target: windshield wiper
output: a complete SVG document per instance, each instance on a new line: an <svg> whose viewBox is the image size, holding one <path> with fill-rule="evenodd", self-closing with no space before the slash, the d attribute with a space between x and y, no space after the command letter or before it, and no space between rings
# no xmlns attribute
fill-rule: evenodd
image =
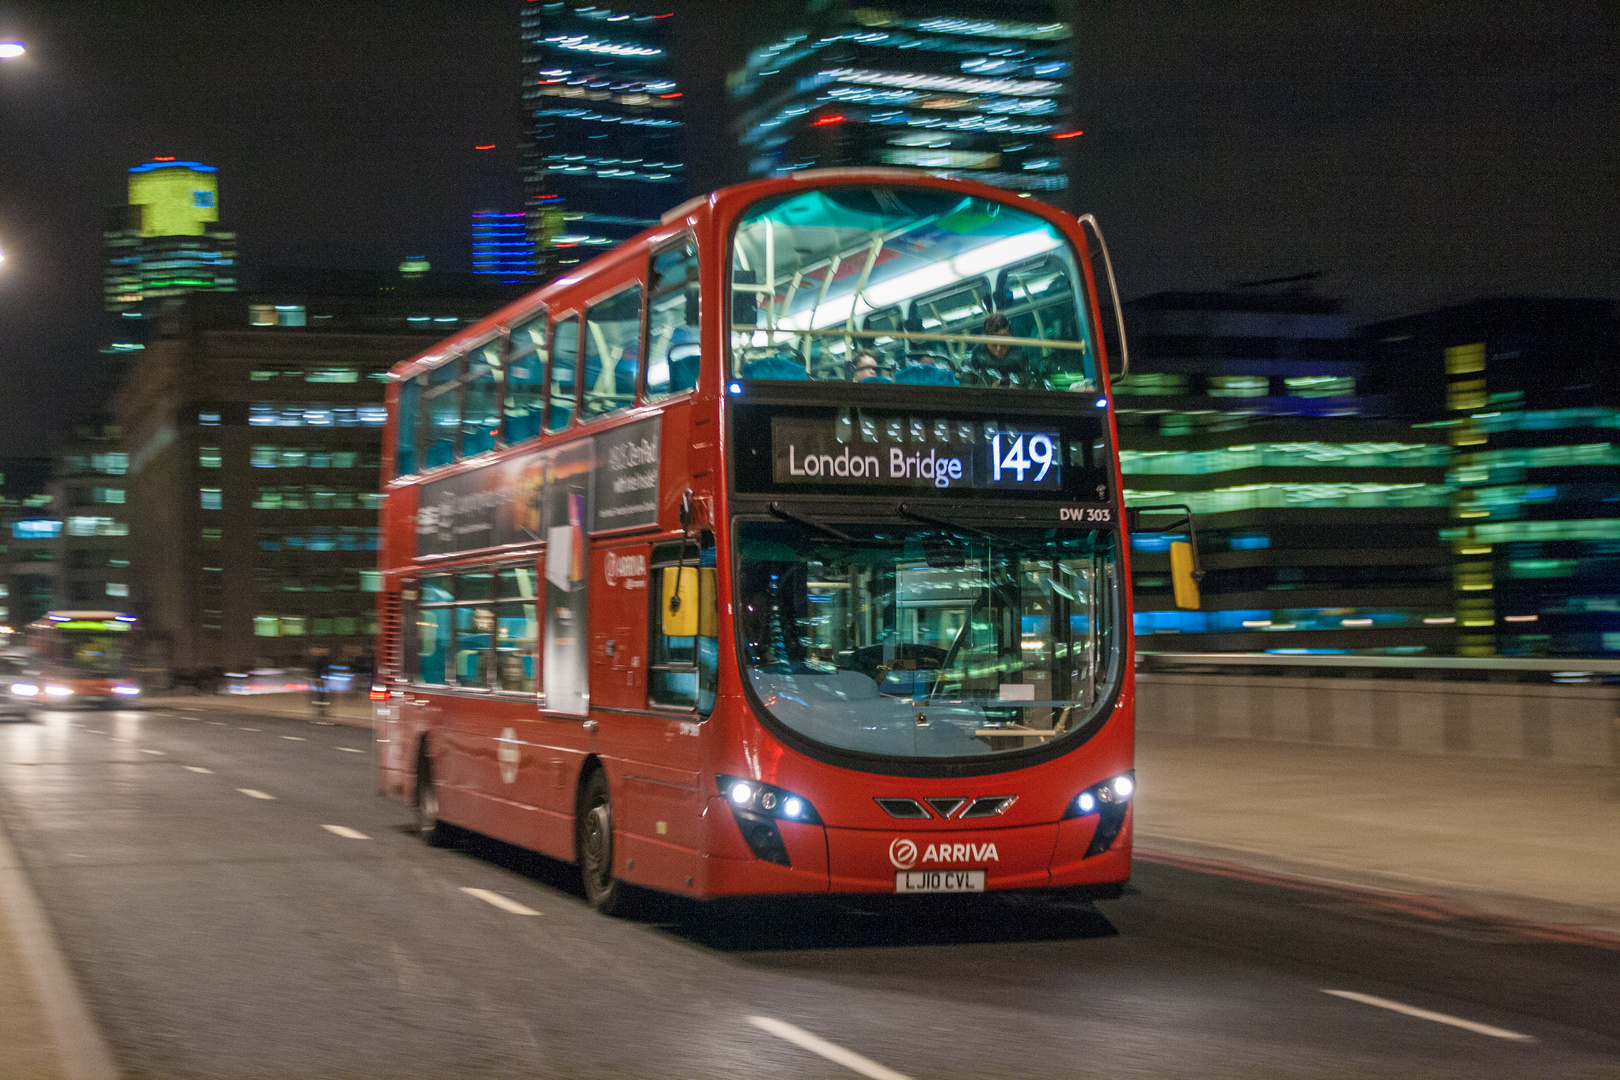
<svg viewBox="0 0 1620 1080"><path fill-rule="evenodd" d="M836 539L847 542L853 542L853 538L847 534L814 518L787 510L778 502L773 501L769 506L770 512L776 516L812 528Z"/></svg>
<svg viewBox="0 0 1620 1080"><path fill-rule="evenodd" d="M998 539L993 534L972 526L965 525L946 519L916 512L910 509L908 503L902 502L897 505L896 511L902 517L912 520L952 529L960 532L972 534L987 539Z"/></svg>

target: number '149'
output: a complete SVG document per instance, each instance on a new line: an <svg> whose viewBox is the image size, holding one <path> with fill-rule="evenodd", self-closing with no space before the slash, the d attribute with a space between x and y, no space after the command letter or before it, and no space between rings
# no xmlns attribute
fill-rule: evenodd
<svg viewBox="0 0 1620 1080"><path fill-rule="evenodd" d="M992 437L992 480L998 482L1002 481L1005 473L1015 474L1004 478L1023 483L1027 471L1039 469L1030 480L1037 483L1043 480L1054 463L1056 450L1052 438L1043 434L1013 436L1004 444L1009 437L999 433Z"/></svg>

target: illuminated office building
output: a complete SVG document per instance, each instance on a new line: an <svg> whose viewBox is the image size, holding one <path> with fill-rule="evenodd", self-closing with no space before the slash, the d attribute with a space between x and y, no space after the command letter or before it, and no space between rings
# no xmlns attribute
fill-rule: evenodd
<svg viewBox="0 0 1620 1080"><path fill-rule="evenodd" d="M52 505L53 499L47 488L52 462L43 458L0 458L0 648L18 641L10 632L25 626L56 606L55 577L61 554L63 521Z"/></svg>
<svg viewBox="0 0 1620 1080"><path fill-rule="evenodd" d="M670 24L676 19L667 8L641 8L632 3L609 7L559 2L530 2L521 12L523 94L526 139L522 161L528 232L539 274L547 278L657 223L660 214L685 199L682 92L672 71Z"/></svg>
<svg viewBox="0 0 1620 1080"><path fill-rule="evenodd" d="M1303 291L1299 280L1210 293L1162 293L1139 299L1126 306L1132 373L1114 384L1127 503L1133 505L1186 504L1196 516L1204 576L1202 610L1177 611L1169 587L1167 535L1142 532L1132 536L1137 646L1146 651L1421 653L1446 656L1454 651L1450 549L1439 537L1450 516L1446 435L1396 415L1398 402L1369 392L1364 363L1338 302Z"/></svg>
<svg viewBox="0 0 1620 1080"><path fill-rule="evenodd" d="M49 486L50 504L61 525L54 579L55 608L129 610L128 454L123 448L121 431L107 416L75 425L54 451Z"/></svg>
<svg viewBox="0 0 1620 1080"><path fill-rule="evenodd" d="M219 229L217 169L199 162L156 159L128 170L128 204L118 208L104 235L107 251L105 310L130 320L153 315L164 304L195 291L235 291L235 233ZM122 344L136 343L138 333L114 334Z"/></svg>
<svg viewBox="0 0 1620 1080"><path fill-rule="evenodd" d="M525 281L535 273L533 249L528 237L527 216L522 212L504 212L482 209L471 214L471 229L472 273L494 277L500 283L507 284Z"/></svg>
<svg viewBox="0 0 1620 1080"><path fill-rule="evenodd" d="M1505 298L1481 300L1376 324L1363 331L1378 361L1373 369L1380 391L1414 404L1424 425L1450 442L1453 495L1445 536L1456 553L1452 616L1463 655L1613 656L1620 652L1620 324L1613 301Z"/></svg>
<svg viewBox="0 0 1620 1080"><path fill-rule="evenodd" d="M778 175L812 167L899 166L989 183L1062 203L1076 128L1071 90L1072 4L1047 0L963 0L949 4L904 0L875 7L844 0L777 4L764 23L784 28L748 52L745 63L729 77L728 88L739 116L732 122L751 177Z"/></svg>
<svg viewBox="0 0 1620 1080"><path fill-rule="evenodd" d="M303 664L317 650L340 660L369 655L373 648L379 466L387 369L499 307L504 296L435 295L424 281L356 295L301 291L190 295L152 320L151 337L126 372L112 404L123 429L127 474L117 483L128 528L130 610L141 619L148 664L185 678L218 671ZM58 521L75 510L53 512Z"/></svg>

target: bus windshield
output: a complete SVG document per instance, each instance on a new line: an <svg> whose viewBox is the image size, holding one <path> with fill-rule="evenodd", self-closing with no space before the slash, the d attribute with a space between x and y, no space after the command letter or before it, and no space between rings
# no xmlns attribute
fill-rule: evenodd
<svg viewBox="0 0 1620 1080"><path fill-rule="evenodd" d="M842 185L806 190L762 201L749 209L736 227L730 271L732 372L737 378L963 386L1095 392L1099 385L1092 331L1083 302L1084 280L1071 246L1055 226L1036 216L1004 204L932 187Z"/></svg>
<svg viewBox="0 0 1620 1080"><path fill-rule="evenodd" d="M62 631L62 664L74 672L99 676L117 676L125 671L125 635L91 631Z"/></svg>
<svg viewBox="0 0 1620 1080"><path fill-rule="evenodd" d="M1082 729L1107 697L1117 666L1115 537L1111 532L1017 528L985 536L911 525L895 527L838 526L849 540L835 539L798 522L743 522L738 525L740 567L738 619L744 667L761 702L774 718L809 739L834 747L896 757L956 757L1014 751L1047 744Z"/></svg>

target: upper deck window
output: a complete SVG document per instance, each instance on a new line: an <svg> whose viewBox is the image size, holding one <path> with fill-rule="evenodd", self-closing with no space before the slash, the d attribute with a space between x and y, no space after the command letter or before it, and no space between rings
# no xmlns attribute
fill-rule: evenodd
<svg viewBox="0 0 1620 1080"><path fill-rule="evenodd" d="M1070 244L1053 224L1015 207L938 188L846 185L805 190L761 201L744 214L736 229L730 270L732 371L741 378L988 387L1091 392L1099 387L1093 335L1083 304L1083 277Z"/></svg>
<svg viewBox="0 0 1620 1080"><path fill-rule="evenodd" d="M448 464L454 459L461 421L460 398L459 359L452 359L419 377L426 382L421 394L425 423L422 435L422 467L431 468Z"/></svg>
<svg viewBox="0 0 1620 1080"><path fill-rule="evenodd" d="M577 315L571 315L555 324L552 339L552 362L548 393L549 401L545 426L547 432L561 431L569 425L574 413L576 397L576 371L578 352L579 321Z"/></svg>
<svg viewBox="0 0 1620 1080"><path fill-rule="evenodd" d="M588 419L635 404L639 374L642 287L638 284L587 307L583 396L583 416Z"/></svg>
<svg viewBox="0 0 1620 1080"><path fill-rule="evenodd" d="M504 420L504 435L507 445L515 444L536 437L540 431L546 357L546 317L543 313L519 326L511 335L508 381Z"/></svg>
<svg viewBox="0 0 1620 1080"><path fill-rule="evenodd" d="M463 410L461 456L468 457L494 449L500 422L501 394L505 377L500 341L496 340L472 351L467 358Z"/></svg>
<svg viewBox="0 0 1620 1080"><path fill-rule="evenodd" d="M696 388L700 360L698 259L694 243L688 238L676 246L657 253L652 259L652 289L649 307L648 364L646 380L646 400L653 401Z"/></svg>

